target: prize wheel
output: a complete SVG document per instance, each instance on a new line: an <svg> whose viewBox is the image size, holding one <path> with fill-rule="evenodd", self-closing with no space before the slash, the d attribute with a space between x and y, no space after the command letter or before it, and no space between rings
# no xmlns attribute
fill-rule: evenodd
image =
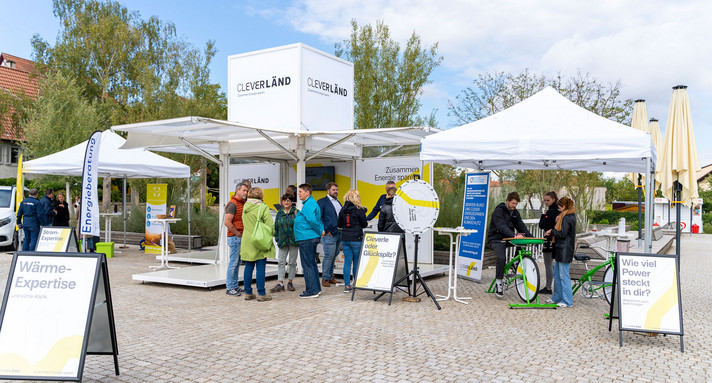
<svg viewBox="0 0 712 383"><path fill-rule="evenodd" d="M526 256L521 258L523 259L516 267L516 289L519 296L524 302L529 303L535 300L539 289L539 276L538 267L535 261L530 257ZM522 274L526 275L526 289L528 289L528 293L529 301L527 301L527 291L525 291L524 281Z"/></svg>
<svg viewBox="0 0 712 383"><path fill-rule="evenodd" d="M433 227L438 217L439 211L439 200L435 191L431 185L421 180L411 180L402 184L396 192L393 203L393 212L396 223L407 233L416 234L421 234Z"/></svg>

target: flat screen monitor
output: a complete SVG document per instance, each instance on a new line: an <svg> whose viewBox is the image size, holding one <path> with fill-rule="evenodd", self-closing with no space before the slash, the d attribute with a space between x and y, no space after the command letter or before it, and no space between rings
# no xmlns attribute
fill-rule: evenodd
<svg viewBox="0 0 712 383"><path fill-rule="evenodd" d="M320 166L316 167L306 167L305 172L305 178L306 182L312 185L313 190L317 190L321 191L326 190L327 183L335 181L335 170L334 166Z"/></svg>

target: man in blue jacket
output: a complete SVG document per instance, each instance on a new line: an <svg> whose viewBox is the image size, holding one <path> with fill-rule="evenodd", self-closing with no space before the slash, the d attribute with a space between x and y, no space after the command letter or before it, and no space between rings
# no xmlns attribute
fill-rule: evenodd
<svg viewBox="0 0 712 383"><path fill-rule="evenodd" d="M50 188L47 188L44 195L39 202L42 207L42 213L39 218L39 222L41 226L51 226L56 212L53 207L54 190Z"/></svg>
<svg viewBox="0 0 712 383"><path fill-rule="evenodd" d="M38 194L38 190L34 188L29 191L29 196L22 201L18 210L16 220L18 226L24 230L24 239L22 249L22 251L34 251L39 233L40 227L39 217L43 212L40 202L37 198Z"/></svg>
<svg viewBox="0 0 712 383"><path fill-rule="evenodd" d="M322 244L324 251L324 258L322 264L322 286L327 287L337 283L333 275L334 265L336 257L341 252L341 233L338 228L337 222L339 213L342 207L341 203L338 200L338 185L332 181L326 184L327 196L317 201L319 207L321 211L321 217L324 228L322 235Z"/></svg>
<svg viewBox="0 0 712 383"><path fill-rule="evenodd" d="M305 283L305 291L298 296L301 298L318 298L321 291L319 283L319 276L316 261L316 248L320 241L321 235L324 230L321 218L321 212L317 203L311 195L312 187L310 184L306 183L298 186L298 196L303 204L295 219L294 226L295 240L297 241L299 248L300 261L302 266Z"/></svg>

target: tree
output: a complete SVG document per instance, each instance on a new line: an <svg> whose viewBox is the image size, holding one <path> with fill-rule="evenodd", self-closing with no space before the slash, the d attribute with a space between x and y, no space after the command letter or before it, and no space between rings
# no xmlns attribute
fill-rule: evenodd
<svg viewBox="0 0 712 383"><path fill-rule="evenodd" d="M528 69L518 74L500 73L485 73L473 81L474 87L464 89L454 102L449 102L449 116L454 117L457 124L464 124L481 119L508 108L540 91L547 86L551 86L570 100L594 113L618 122L628 121L632 111L632 101L620 99L621 89L620 82L604 85L589 75L579 72L575 75L567 78L561 74L551 77L531 73ZM558 192L564 190L577 203L579 227L583 231L587 228L586 209L592 209L594 190L604 182L600 172L564 171L522 170L524 171L502 171L497 174L502 180L515 182L517 191L527 200L529 209L534 209L532 198L537 197L541 200L544 193L551 190Z"/></svg>
<svg viewBox="0 0 712 383"><path fill-rule="evenodd" d="M369 24L360 27L353 19L351 38L335 46L335 55L346 59L354 63L354 75L355 127L361 129L425 125L436 126L434 112L428 117L422 117L418 114L422 105L419 98L423 91L423 86L430 82L429 78L432 72L442 61L442 57L437 54L438 43L428 47L422 46L420 38L414 31L402 52L399 44L391 38L389 28L381 21L377 22L375 28Z"/></svg>

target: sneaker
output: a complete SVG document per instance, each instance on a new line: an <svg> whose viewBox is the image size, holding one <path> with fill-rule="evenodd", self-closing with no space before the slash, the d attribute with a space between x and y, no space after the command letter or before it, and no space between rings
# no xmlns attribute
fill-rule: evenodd
<svg viewBox="0 0 712 383"><path fill-rule="evenodd" d="M268 295L258 295L257 300L259 302L269 301L272 300L272 296Z"/></svg>
<svg viewBox="0 0 712 383"><path fill-rule="evenodd" d="M247 300L252 300L256 298L255 294L246 294L244 299Z"/></svg>
<svg viewBox="0 0 712 383"><path fill-rule="evenodd" d="M295 291L295 288L292 282L288 282L287 289L290 291Z"/></svg>
<svg viewBox="0 0 712 383"><path fill-rule="evenodd" d="M271 289L270 290L271 294L272 293L282 292L285 291L284 285L282 284L277 284L276 286Z"/></svg>
<svg viewBox="0 0 712 383"><path fill-rule="evenodd" d="M323 280L322 282L322 286L325 287L330 287L330 284L328 280Z"/></svg>
<svg viewBox="0 0 712 383"><path fill-rule="evenodd" d="M241 293L240 289L231 289L226 291L226 295L231 296L240 296L242 292Z"/></svg>
<svg viewBox="0 0 712 383"><path fill-rule="evenodd" d="M302 298L307 299L312 298L318 298L320 294L320 293L313 294L309 294L305 292L301 294L300 293L299 298Z"/></svg>
<svg viewBox="0 0 712 383"><path fill-rule="evenodd" d="M547 294L549 295L553 293L551 289L547 288L544 288L539 290L539 294Z"/></svg>
<svg viewBox="0 0 712 383"><path fill-rule="evenodd" d="M555 302L551 299L547 299L546 302L548 304L553 304L558 302Z"/></svg>
<svg viewBox="0 0 712 383"><path fill-rule="evenodd" d="M495 284L495 294L498 298L502 298L503 296L503 286L500 284Z"/></svg>
<svg viewBox="0 0 712 383"><path fill-rule="evenodd" d="M557 307L565 308L569 308L573 307L572 305L568 305L565 303L561 302L557 304L559 306Z"/></svg>
<svg viewBox="0 0 712 383"><path fill-rule="evenodd" d="M344 289L344 291L342 292L346 293L350 293L352 291L352 287L348 286L345 286Z"/></svg>

